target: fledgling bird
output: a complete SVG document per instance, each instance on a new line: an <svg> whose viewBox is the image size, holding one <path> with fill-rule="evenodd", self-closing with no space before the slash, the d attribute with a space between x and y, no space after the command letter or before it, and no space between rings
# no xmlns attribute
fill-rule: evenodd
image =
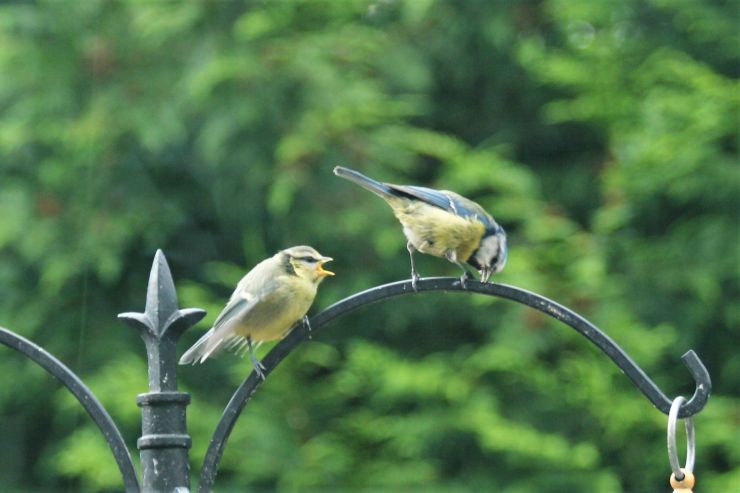
<svg viewBox="0 0 740 493"><path fill-rule="evenodd" d="M382 183L353 170L338 166L333 170L337 176L347 179L369 190L384 199L390 206L403 227L411 262L412 283L415 289L419 276L416 270L413 255L415 251L445 258L464 270L461 282L464 288L468 271L462 262L466 262L479 271L481 282L488 282L491 275L502 271L507 259L507 242L505 230L478 204L454 192L423 187Z"/></svg>
<svg viewBox="0 0 740 493"><path fill-rule="evenodd" d="M179 364L203 363L206 359L224 349L242 351L247 348L256 373L264 380L264 368L254 354L254 344L283 338L295 323L302 318L310 330L306 314L313 302L320 282L327 276L334 276L333 272L324 269L323 265L333 259L318 253L314 248L307 246L296 246L281 251L258 264L241 279L227 304L217 318L212 328L184 353Z"/></svg>

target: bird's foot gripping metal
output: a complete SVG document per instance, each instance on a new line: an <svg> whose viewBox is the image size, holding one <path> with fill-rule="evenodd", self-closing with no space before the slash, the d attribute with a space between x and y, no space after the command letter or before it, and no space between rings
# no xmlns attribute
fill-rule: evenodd
<svg viewBox="0 0 740 493"><path fill-rule="evenodd" d="M448 260L458 266L462 270L463 274L460 278L459 281L460 286L464 289L467 289L466 281L472 277L469 271L463 263L458 260L456 252L453 250L449 250L445 256Z"/></svg>
<svg viewBox="0 0 740 493"><path fill-rule="evenodd" d="M264 372L266 369L264 365L258 360L254 352L253 344L250 336L247 336L247 340L248 350L252 364L253 364L254 370L258 377L264 381L266 377Z"/></svg>
<svg viewBox="0 0 740 493"><path fill-rule="evenodd" d="M308 315L304 315L303 319L303 323L307 329L308 335L308 339L311 340L312 338L312 330Z"/></svg>
<svg viewBox="0 0 740 493"><path fill-rule="evenodd" d="M472 279L472 277L469 272L466 269L464 273L459 279L459 284L463 289L467 289L467 284L466 284L468 280Z"/></svg>
<svg viewBox="0 0 740 493"><path fill-rule="evenodd" d="M420 279L420 277L418 273L414 270L412 270L411 275L411 277L412 287L414 291L418 291L417 284Z"/></svg>
<svg viewBox="0 0 740 493"><path fill-rule="evenodd" d="M255 357L251 354L250 356L254 369L255 372L260 379L264 381L266 377L264 372L266 369L264 365Z"/></svg>
<svg viewBox="0 0 740 493"><path fill-rule="evenodd" d="M411 267L411 275L412 287L415 292L418 291L417 287L417 283L420 278L415 266L414 256L413 255L416 249L410 240L407 243L407 251L409 252Z"/></svg>

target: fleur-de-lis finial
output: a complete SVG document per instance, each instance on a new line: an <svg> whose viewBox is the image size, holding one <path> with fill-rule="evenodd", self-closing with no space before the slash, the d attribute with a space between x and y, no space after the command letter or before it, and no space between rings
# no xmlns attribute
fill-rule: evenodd
<svg viewBox="0 0 740 493"><path fill-rule="evenodd" d="M172 491L189 488L189 467L188 450L191 445L191 439L187 432L185 410L190 401L190 394L177 390L177 363L176 344L182 333L201 319L205 314L204 309L179 309L173 279L163 252L157 249L153 262L148 284L145 308L143 313L128 312L117 315L120 319L139 329L146 346L149 378L149 392L137 395L137 403L142 409L142 436L136 441L141 455L143 491Z"/></svg>
<svg viewBox="0 0 740 493"><path fill-rule="evenodd" d="M176 377L175 372L177 360L175 350L177 341L184 331L198 322L205 314L205 310L193 308L178 309L176 293L171 273L165 257L161 250L157 250L153 263L148 284L145 309L144 313L128 312L119 314L118 318L139 329L146 345L149 363L149 381L151 390L176 390Z"/></svg>

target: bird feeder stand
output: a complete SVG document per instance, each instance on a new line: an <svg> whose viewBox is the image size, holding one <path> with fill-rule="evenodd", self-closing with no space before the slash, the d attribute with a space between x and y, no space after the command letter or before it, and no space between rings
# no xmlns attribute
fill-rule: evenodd
<svg viewBox="0 0 740 493"><path fill-rule="evenodd" d="M83 382L59 360L34 343L0 326L0 343L18 351L58 379L77 399L104 435L118 465L126 491L130 493L190 492L190 473L188 451L191 445L185 420L186 407L190 401L190 393L177 391L177 361L176 346L179 336L205 316L205 311L195 308L179 309L173 280L164 255L160 250L155 255L149 280L144 313L121 313L118 318L139 329L146 347L149 373L149 392L138 395L136 401L142 411L142 436L137 440L141 461L141 484L137 476L131 456L119 430L106 410ZM691 398L678 404L668 398L635 362L607 335L580 315L557 303L537 294L512 286L468 280L463 286L458 278L428 278L418 280L414 287L410 280L378 286L350 296L332 305L310 319L310 325L298 322L292 331L269 352L262 361L267 376L299 345L321 330L327 323L361 307L399 296L421 294L432 291L472 293L506 299L531 307L571 327L599 348L615 363L654 406L674 420L694 416L704 408L711 393L711 380L707 369L693 350L686 352L681 358L695 381L695 391ZM212 492L221 457L232 429L253 394L265 382L252 371L237 389L228 403L211 439L201 470L198 491L204 493ZM689 483L677 482L675 487L685 488Z"/></svg>

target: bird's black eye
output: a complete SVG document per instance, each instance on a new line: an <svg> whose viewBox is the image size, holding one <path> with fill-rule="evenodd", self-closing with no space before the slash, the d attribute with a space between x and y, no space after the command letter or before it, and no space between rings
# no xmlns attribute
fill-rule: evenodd
<svg viewBox="0 0 740 493"><path fill-rule="evenodd" d="M298 257L297 260L309 263L314 263L318 261L318 260L312 257L305 256L307 257Z"/></svg>

